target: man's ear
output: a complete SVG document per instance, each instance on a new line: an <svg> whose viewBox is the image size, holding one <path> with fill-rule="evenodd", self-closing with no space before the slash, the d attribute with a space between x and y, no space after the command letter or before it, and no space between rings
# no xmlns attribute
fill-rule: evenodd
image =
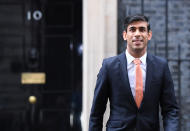
<svg viewBox="0 0 190 131"><path fill-rule="evenodd" d="M148 40L151 40L152 36L152 33L151 29L148 33Z"/></svg>
<svg viewBox="0 0 190 131"><path fill-rule="evenodd" d="M127 32L125 31L123 31L123 39L126 40L127 40Z"/></svg>

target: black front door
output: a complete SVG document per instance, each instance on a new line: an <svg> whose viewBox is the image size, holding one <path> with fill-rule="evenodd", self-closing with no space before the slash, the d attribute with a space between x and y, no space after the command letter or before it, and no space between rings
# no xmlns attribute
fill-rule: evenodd
<svg viewBox="0 0 190 131"><path fill-rule="evenodd" d="M0 0L0 69L0 129L4 131L68 131L72 130L81 131L81 124L80 119L82 104L82 0L4 0Z"/></svg>

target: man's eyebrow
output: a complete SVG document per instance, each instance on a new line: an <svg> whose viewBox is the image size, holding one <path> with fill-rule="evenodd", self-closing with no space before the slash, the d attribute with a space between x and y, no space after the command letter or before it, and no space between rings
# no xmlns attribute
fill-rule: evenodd
<svg viewBox="0 0 190 131"><path fill-rule="evenodd" d="M147 28L143 26L140 26L142 27L138 27L141 28Z"/></svg>
<svg viewBox="0 0 190 131"><path fill-rule="evenodd" d="M131 28L137 28L134 26L130 26L132 27L128 27Z"/></svg>

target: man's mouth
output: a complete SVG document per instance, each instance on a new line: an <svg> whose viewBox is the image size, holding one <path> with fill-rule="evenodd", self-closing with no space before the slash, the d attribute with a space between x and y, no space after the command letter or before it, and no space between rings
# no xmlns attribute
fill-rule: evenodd
<svg viewBox="0 0 190 131"><path fill-rule="evenodd" d="M138 39L136 40L132 40L132 42L143 42L143 40Z"/></svg>

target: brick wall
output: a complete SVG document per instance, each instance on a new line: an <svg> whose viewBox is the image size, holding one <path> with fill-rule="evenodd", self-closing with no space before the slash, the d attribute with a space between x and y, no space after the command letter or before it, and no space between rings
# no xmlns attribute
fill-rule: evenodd
<svg viewBox="0 0 190 131"><path fill-rule="evenodd" d="M152 30L153 34L153 37L148 46L148 51L159 56L167 58L174 82L177 99L180 104L181 112L181 131L189 131L190 127L190 85L190 21L190 0L157 0L159 1L153 0L118 0L118 52L122 52L125 49L126 45L122 38L123 25L123 21L126 16L129 15L143 12L145 15L149 17ZM178 48L180 44L180 49Z"/></svg>

